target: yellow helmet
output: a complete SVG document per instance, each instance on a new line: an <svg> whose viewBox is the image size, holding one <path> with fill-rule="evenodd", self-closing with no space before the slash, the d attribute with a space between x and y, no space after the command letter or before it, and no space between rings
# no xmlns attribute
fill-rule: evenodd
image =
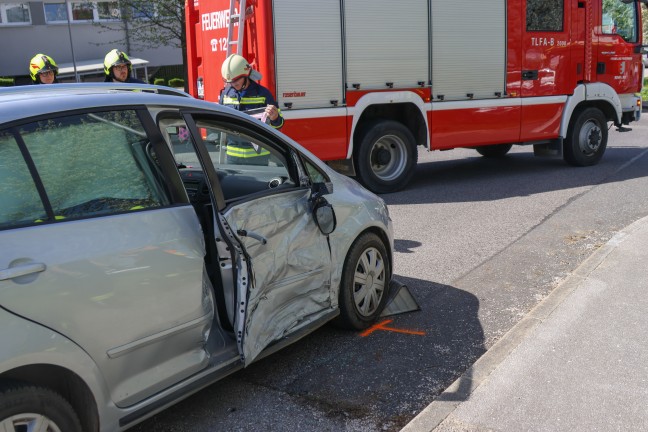
<svg viewBox="0 0 648 432"><path fill-rule="evenodd" d="M51 57L41 53L39 53L30 60L30 64L29 69L31 78L33 82L38 82L38 78L37 75L42 72L49 71L53 71L55 76L59 75L58 74L58 67L55 61Z"/></svg>
<svg viewBox="0 0 648 432"><path fill-rule="evenodd" d="M243 76L248 77L251 73L253 69L246 59L242 56L238 54L231 54L223 63L221 69L223 80L227 83L234 81Z"/></svg>
<svg viewBox="0 0 648 432"><path fill-rule="evenodd" d="M110 76L112 67L116 65L124 64L128 65L129 75L132 73L132 64L127 54L117 49L113 49L105 56L104 63L104 71L106 76Z"/></svg>

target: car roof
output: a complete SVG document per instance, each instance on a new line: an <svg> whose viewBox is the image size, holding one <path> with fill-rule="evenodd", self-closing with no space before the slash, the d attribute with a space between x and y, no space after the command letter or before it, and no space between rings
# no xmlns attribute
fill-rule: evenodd
<svg viewBox="0 0 648 432"><path fill-rule="evenodd" d="M133 106L151 106L163 108L185 108L225 113L229 116L239 117L245 121L249 121L251 117L244 113L223 105L194 98L185 92L168 87L143 84L86 83L76 84L32 85L0 88L0 127L7 123L48 114L87 109ZM285 134L281 138L291 146L310 158L312 162L331 173L334 172L308 150Z"/></svg>
<svg viewBox="0 0 648 432"><path fill-rule="evenodd" d="M156 105L186 107L200 109L219 110L224 109L220 105L195 99L185 92L168 87L143 84L83 83L79 84L33 85L0 88L0 124L53 112L60 112L98 107L145 105Z"/></svg>
<svg viewBox="0 0 648 432"><path fill-rule="evenodd" d="M74 94L89 93L100 93L122 91L128 90L133 91L141 91L150 93L167 94L188 97L192 97L188 93L172 87L144 84L115 83L101 82L96 83L68 83L52 85L30 85L6 87L0 88L0 95L15 94L41 94L45 93L52 94L70 93Z"/></svg>

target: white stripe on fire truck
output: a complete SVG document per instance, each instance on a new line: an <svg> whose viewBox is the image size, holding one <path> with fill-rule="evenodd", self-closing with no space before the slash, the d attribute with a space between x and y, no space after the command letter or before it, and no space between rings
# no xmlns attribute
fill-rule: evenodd
<svg viewBox="0 0 648 432"><path fill-rule="evenodd" d="M563 104L567 101L567 95L560 95L556 96L537 97L521 98L489 99L464 101L452 101L434 102L430 104L432 111L470 109L516 106L531 106L540 105Z"/></svg>
<svg viewBox="0 0 648 432"><path fill-rule="evenodd" d="M449 101L425 103L426 110L433 111L488 108L514 106L529 106L559 104L564 104L567 99L567 95L519 98L488 99L464 101ZM339 107L335 108L282 110L282 114L285 120L294 119L325 118L335 117L354 116L357 110L353 107Z"/></svg>

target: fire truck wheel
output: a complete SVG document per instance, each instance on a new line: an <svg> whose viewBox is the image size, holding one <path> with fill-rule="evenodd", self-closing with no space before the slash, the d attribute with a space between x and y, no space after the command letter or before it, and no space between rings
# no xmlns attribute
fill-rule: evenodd
<svg viewBox="0 0 648 432"><path fill-rule="evenodd" d="M0 392L0 424L5 426L4 430L20 431L35 430L51 432L78 432L82 430L77 416L72 407L66 400L56 393L48 389L24 384L17 383L6 385Z"/></svg>
<svg viewBox="0 0 648 432"><path fill-rule="evenodd" d="M411 132L401 123L388 120L375 121L363 128L364 132L361 139L359 147L356 152L356 164L358 179L364 186L376 193L388 193L400 190L410 181L414 173L417 160L417 149L415 140Z"/></svg>
<svg viewBox="0 0 648 432"><path fill-rule="evenodd" d="M512 144L502 144L500 145L493 145L481 146L476 148L477 152L481 155L488 158L494 158L501 157L505 155L509 152L512 147Z"/></svg>
<svg viewBox="0 0 648 432"><path fill-rule="evenodd" d="M388 297L390 274L390 265L386 248L382 240L376 234L368 232L363 234L355 240L347 255L342 274L339 296L340 314L333 323L340 327L355 330L362 330L373 324L383 310Z"/></svg>
<svg viewBox="0 0 648 432"><path fill-rule="evenodd" d="M608 137L607 121L603 113L597 108L589 107L575 112L563 148L564 158L567 163L574 166L589 166L597 164L602 157L606 149Z"/></svg>

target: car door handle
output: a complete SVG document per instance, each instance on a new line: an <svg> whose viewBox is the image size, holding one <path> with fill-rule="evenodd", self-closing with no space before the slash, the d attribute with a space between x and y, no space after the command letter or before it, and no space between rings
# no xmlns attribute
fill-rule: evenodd
<svg viewBox="0 0 648 432"><path fill-rule="evenodd" d="M257 240L260 242L264 245L267 243L267 239L261 235L254 232L241 229L239 229L238 231L237 229L237 234L241 236L246 236Z"/></svg>
<svg viewBox="0 0 648 432"><path fill-rule="evenodd" d="M31 263L27 264L21 265L14 267L5 269L0 271L0 281L7 280L35 273L43 272L46 268L46 265L42 263Z"/></svg>

